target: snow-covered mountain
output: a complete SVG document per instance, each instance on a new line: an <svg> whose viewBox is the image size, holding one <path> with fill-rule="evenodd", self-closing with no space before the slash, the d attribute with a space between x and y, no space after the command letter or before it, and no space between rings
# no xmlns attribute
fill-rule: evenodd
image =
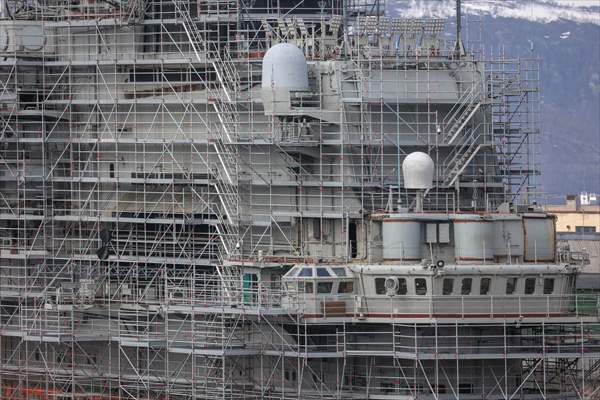
<svg viewBox="0 0 600 400"><path fill-rule="evenodd" d="M483 16L499 17L521 19L529 21L545 23L557 21L569 21L581 23L589 23L600 25L600 0L463 0L463 9L465 13ZM410 17L436 16L441 17L455 15L455 0L398 0L387 4L398 13Z"/></svg>
<svg viewBox="0 0 600 400"><path fill-rule="evenodd" d="M540 75L542 94L541 110L543 134L541 140L542 188L546 193L559 194L576 193L580 191L600 192L600 0L463 0L463 11L466 15L465 21L478 20L467 29L482 30L481 40L488 53L503 48L508 57L531 56L532 52L542 60ZM388 14L410 17L436 16L441 17L453 17L455 12L455 0L397 0L393 4L388 1ZM454 21L450 18L447 27L448 32L454 31Z"/></svg>

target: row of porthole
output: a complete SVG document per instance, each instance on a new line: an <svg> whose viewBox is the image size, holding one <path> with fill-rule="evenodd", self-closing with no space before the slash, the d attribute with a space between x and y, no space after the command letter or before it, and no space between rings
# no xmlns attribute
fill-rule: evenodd
<svg viewBox="0 0 600 400"><path fill-rule="evenodd" d="M408 286L406 278L375 278L375 291L377 295L390 294L390 291L398 295L408 295ZM414 278L414 290L416 295L427 295L427 282L425 278ZM525 295L534 295L536 290L537 278L533 277L525 277L524 292ZM479 295L487 295L491 292L492 281L489 277L480 277ZM461 288L460 295L472 295L473 278L463 278L461 282ZM454 278L445 278L443 281L442 294L447 296L454 294ZM508 277L506 281L506 295L514 295L517 289L518 277ZM555 278L544 278L543 285L543 295L551 295L554 291ZM389 284L390 279L394 279L395 283L394 288Z"/></svg>

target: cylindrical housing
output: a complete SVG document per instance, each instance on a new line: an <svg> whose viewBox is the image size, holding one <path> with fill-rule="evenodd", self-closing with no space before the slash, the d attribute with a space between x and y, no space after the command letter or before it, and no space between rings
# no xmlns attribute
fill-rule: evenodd
<svg viewBox="0 0 600 400"><path fill-rule="evenodd" d="M494 255L501 257L519 257L523 255L524 242L523 227L523 223L521 218L517 216L508 217L494 220L494 233L495 237L494 250Z"/></svg>
<svg viewBox="0 0 600 400"><path fill-rule="evenodd" d="M542 216L523 216L523 226L525 242L525 246L524 261L535 262L551 262L555 260L555 245L556 241L555 234L555 220L553 216L546 215Z"/></svg>
<svg viewBox="0 0 600 400"><path fill-rule="evenodd" d="M421 261L422 229L422 223L414 220L390 216L390 218L384 219L382 226L383 246L383 257L384 261Z"/></svg>
<svg viewBox="0 0 600 400"><path fill-rule="evenodd" d="M494 254L494 225L492 221L486 220L479 215L475 214L460 214L452 217L454 224L455 256L457 262L464 261L483 261L487 260L492 261Z"/></svg>

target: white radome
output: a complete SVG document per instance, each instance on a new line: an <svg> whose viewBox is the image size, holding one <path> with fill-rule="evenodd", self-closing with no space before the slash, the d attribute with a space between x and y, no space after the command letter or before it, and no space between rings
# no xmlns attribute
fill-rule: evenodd
<svg viewBox="0 0 600 400"><path fill-rule="evenodd" d="M270 48L266 53L263 59L262 72L262 88L307 90L309 88L308 77L308 66L303 52L297 46L287 43L280 43Z"/></svg>
<svg viewBox="0 0 600 400"><path fill-rule="evenodd" d="M421 152L414 152L407 155L404 160L402 166L404 181L404 185L406 189L428 189L433 187L434 163L432 159L428 154Z"/></svg>

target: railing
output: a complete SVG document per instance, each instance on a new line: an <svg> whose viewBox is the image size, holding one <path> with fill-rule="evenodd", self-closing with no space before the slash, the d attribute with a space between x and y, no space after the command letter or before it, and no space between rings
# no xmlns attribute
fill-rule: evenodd
<svg viewBox="0 0 600 400"><path fill-rule="evenodd" d="M376 296L311 294L292 290L274 289L260 285L250 288L240 288L225 295L224 290L217 285L213 285L197 288L190 284L186 287L180 286L168 288L166 294L167 304L209 307L221 307L225 304L246 309L284 309L290 312L302 314L307 317L321 318L338 317L361 318L365 317L384 318L449 318L458 319L481 318L541 318L564 317L597 317L600 323L600 294L501 296L399 296ZM177 292L177 295L169 295L169 291Z"/></svg>
<svg viewBox="0 0 600 400"><path fill-rule="evenodd" d="M389 331L362 332L351 335L345 342L345 348L348 353L364 353L378 351L397 354L402 353L412 354L417 353L422 357L438 358L445 355L452 358L461 357L468 357L475 354L500 355L504 357L519 358L526 358L532 354L558 355L571 356L575 354L587 357L600 353L600 335L598 331L600 325L576 323L568 326L563 325L557 326L545 325L543 332L538 325L520 324L520 330L514 330L515 325L511 324L508 332L502 324L491 328L487 325L487 332L480 334L466 334L451 327L445 329L439 328L437 334L428 334L424 332L417 332L414 326L396 326L393 333Z"/></svg>
<svg viewBox="0 0 600 400"><path fill-rule="evenodd" d="M316 296L303 293L295 293L284 298L285 307L301 312L306 316L317 318L339 317L364 318L447 318L458 319L481 318L528 318L577 317L596 317L600 322L600 295L594 294L560 295L498 296L380 296L320 295ZM327 303L336 302L336 307L327 307Z"/></svg>
<svg viewBox="0 0 600 400"><path fill-rule="evenodd" d="M197 307L212 307L221 308L224 306L238 307L245 310L252 309L272 309L270 308L282 309L283 304L282 300L285 295L285 290L266 288L261 286L257 288L242 288L240 283L231 283L226 286L229 288L227 294L224 288L218 285L208 285L201 287L196 287L192 284L185 286L167 286L165 296L167 305L171 305ZM299 308L299 302L295 301L293 308Z"/></svg>

